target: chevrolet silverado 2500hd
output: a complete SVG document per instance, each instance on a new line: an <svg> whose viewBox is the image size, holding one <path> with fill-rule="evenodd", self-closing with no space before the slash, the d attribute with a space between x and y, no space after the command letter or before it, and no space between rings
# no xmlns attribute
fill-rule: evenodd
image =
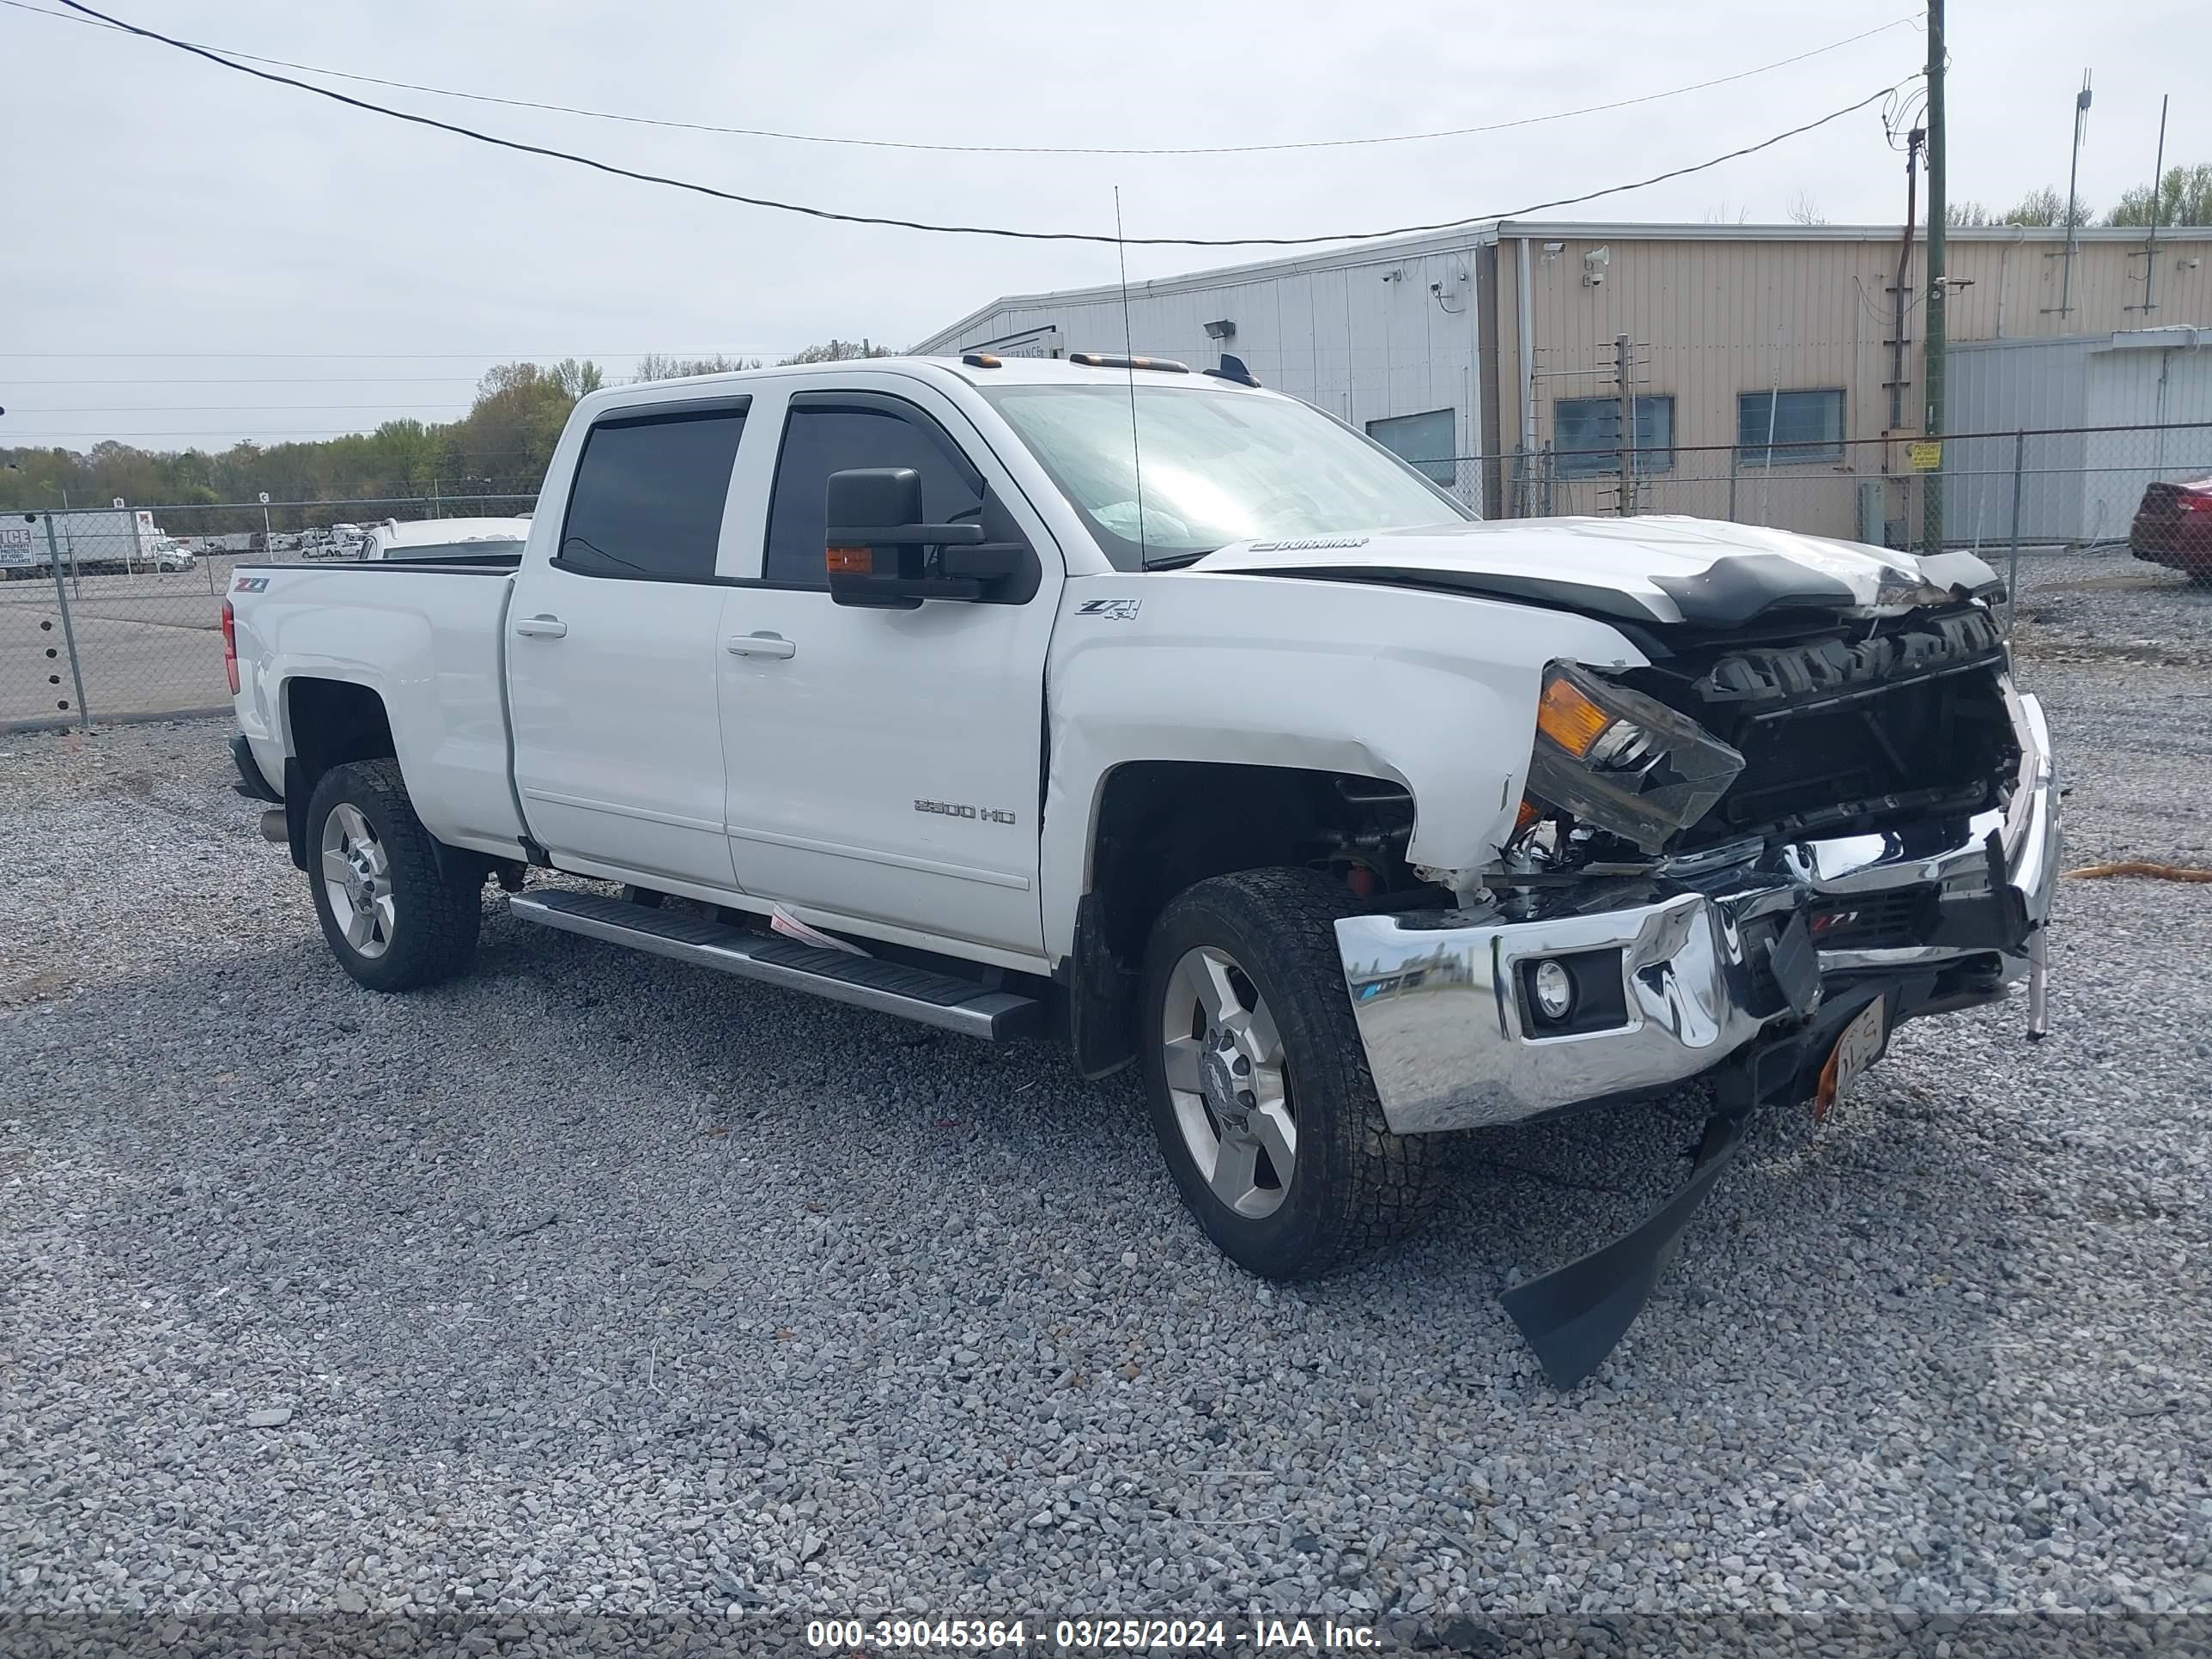
<svg viewBox="0 0 2212 1659"><path fill-rule="evenodd" d="M310 883L331 951L363 986L404 991L467 969L489 878L521 919L988 1038L1056 1030L1086 1076L1140 1064L1158 1139L1184 1201L1218 1247L1255 1273L1316 1273L1403 1227L1433 1188L1435 1138L1706 1078L1716 1105L1692 1178L1644 1227L1506 1298L1554 1377L1571 1380L1618 1338L1754 1105L1836 1097L1903 1021L1996 1000L2039 969L2057 842L2050 745L2039 704L2013 684L1986 566L1680 517L1483 522L1364 436L1241 374L1105 357L1059 362L969 357L785 368L592 392L574 410L521 552L344 567L240 566L226 610L243 781ZM621 884L621 894L525 882L532 866Z"/></svg>

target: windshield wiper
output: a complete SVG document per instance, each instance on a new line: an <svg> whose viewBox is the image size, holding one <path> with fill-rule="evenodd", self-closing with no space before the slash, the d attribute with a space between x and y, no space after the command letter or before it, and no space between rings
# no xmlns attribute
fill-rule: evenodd
<svg viewBox="0 0 2212 1659"><path fill-rule="evenodd" d="M1218 549L1202 549L1183 553L1146 559L1142 567L1145 570L1162 570L1179 568L1188 566L1208 556Z"/></svg>

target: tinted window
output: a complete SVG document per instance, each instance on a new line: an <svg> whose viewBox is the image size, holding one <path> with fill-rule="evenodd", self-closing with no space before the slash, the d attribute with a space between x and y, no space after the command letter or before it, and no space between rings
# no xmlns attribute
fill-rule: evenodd
<svg viewBox="0 0 2212 1659"><path fill-rule="evenodd" d="M788 415L772 496L763 575L769 582L825 587L826 482L831 471L865 467L912 467L921 476L924 521L933 523L974 522L979 518L982 498L969 466L940 431L921 419L874 407L796 404Z"/></svg>
<svg viewBox="0 0 2212 1659"><path fill-rule="evenodd" d="M713 577L723 514L743 419L743 412L723 410L708 413L605 422L591 428L577 469L557 556L564 568L594 576L702 580Z"/></svg>

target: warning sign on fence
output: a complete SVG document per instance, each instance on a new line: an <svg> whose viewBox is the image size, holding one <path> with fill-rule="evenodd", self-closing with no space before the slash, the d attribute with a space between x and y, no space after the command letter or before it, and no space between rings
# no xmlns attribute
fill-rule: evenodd
<svg viewBox="0 0 2212 1659"><path fill-rule="evenodd" d="M1907 447L1909 467L1915 471L1930 471L1941 469L1942 446L1941 440L1924 440L1910 442Z"/></svg>

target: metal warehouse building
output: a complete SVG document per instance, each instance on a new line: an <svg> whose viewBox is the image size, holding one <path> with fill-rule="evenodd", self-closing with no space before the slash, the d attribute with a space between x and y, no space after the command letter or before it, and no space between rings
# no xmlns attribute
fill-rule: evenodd
<svg viewBox="0 0 2212 1659"><path fill-rule="evenodd" d="M1906 538L1914 507L1911 440L1920 433L1924 244L1894 228L1505 222L1132 283L1127 292L1128 341L1136 351L1207 366L1224 350L1240 356L1259 379L1360 427L1489 514L1615 512L1620 508L1619 343L1625 337L1632 392L1635 510L1688 512L1881 541ZM1953 433L2205 418L2212 362L2189 330L2212 326L2212 228L2064 230L2006 226L1948 233ZM917 351L1048 355L1123 347L1123 292L1111 285L998 299L917 345ZM2002 447L1955 445L1944 470L1968 467L1952 495L2011 467L2010 439ZM2059 363L2105 358L2164 367L2094 376L2095 394L2070 392ZM2051 373L2035 372L2024 347L2054 347ZM1983 535L1971 512L1953 533ZM2053 526L2087 522L2054 507Z"/></svg>

